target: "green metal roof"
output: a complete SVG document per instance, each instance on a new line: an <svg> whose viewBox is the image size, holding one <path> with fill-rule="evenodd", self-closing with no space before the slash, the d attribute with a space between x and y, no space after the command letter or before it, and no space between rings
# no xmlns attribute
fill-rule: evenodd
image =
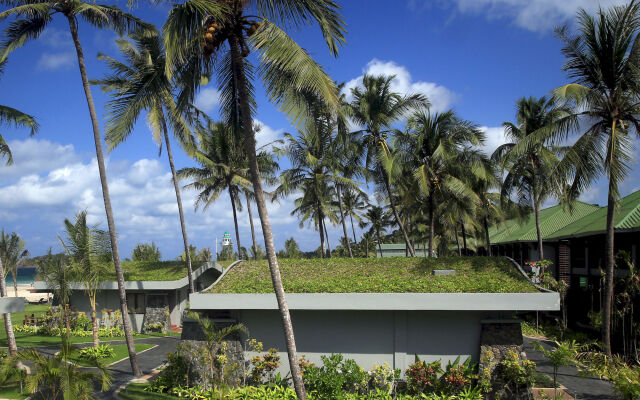
<svg viewBox="0 0 640 400"><path fill-rule="evenodd" d="M548 239L556 239L565 237L580 236L605 232L606 225L607 207L602 207L596 211L568 225L552 234ZM640 229L640 190L621 199L615 213L614 226L616 230Z"/></svg>
<svg viewBox="0 0 640 400"><path fill-rule="evenodd" d="M585 203L578 201L574 203L572 210L565 209L560 205L547 208L540 211L540 226L543 239L548 239L567 226L583 218L600 210L599 206ZM535 222L535 217L532 212L525 220L521 222L516 219L509 220L497 225L491 227L489 231L492 244L519 242L532 242L537 240L537 236Z"/></svg>

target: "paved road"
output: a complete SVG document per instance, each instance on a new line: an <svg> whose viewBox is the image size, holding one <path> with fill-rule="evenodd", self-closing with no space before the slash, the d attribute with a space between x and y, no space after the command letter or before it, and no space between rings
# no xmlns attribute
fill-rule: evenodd
<svg viewBox="0 0 640 400"><path fill-rule="evenodd" d="M578 376L578 369L572 366L567 367L560 367L558 373L558 382L565 386L568 390L569 394L573 395L578 400L604 400L615 399L613 387L608 381L601 380L595 377L584 377ZM541 352L534 350L533 346L534 340L524 337L525 351L529 359L536 363L538 372L544 373L552 377L553 375L553 367L551 363ZM546 349L551 349L551 345L541 342Z"/></svg>

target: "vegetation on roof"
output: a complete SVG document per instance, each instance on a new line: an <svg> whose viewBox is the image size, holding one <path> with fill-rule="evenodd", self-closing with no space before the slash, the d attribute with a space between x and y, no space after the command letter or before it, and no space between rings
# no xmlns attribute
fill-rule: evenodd
<svg viewBox="0 0 640 400"><path fill-rule="evenodd" d="M123 269L124 279L127 281L166 281L177 280L187 276L187 267L186 262L180 261L126 261L121 263ZM115 269L111 267L111 274L104 279L107 281L112 280L116 280ZM194 270L200 267L203 263L201 262L193 262L192 268Z"/></svg>
<svg viewBox="0 0 640 400"><path fill-rule="evenodd" d="M536 292L535 288L523 277L507 259L494 257L413 258L393 257L384 259L374 258L290 259L279 260L280 267L285 291L289 293L346 293L350 292L363 293L442 293L446 292L491 293ZM269 293L273 291L267 260L244 262L236 266L215 286L211 289L209 293ZM433 276L433 269L453 269L457 272L452 276Z"/></svg>

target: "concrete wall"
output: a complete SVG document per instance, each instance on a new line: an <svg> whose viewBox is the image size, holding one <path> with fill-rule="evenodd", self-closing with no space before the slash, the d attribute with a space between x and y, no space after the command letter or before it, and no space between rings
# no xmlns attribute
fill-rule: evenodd
<svg viewBox="0 0 640 400"><path fill-rule="evenodd" d="M320 356L335 353L341 353L347 358L355 359L364 369L371 369L374 365L386 362L394 368L406 369L409 364L415 361L415 355L426 361L441 360L445 363L459 356L464 360L470 356L475 362L479 359L481 320L489 315L485 312L403 311L318 311L292 310L291 314L295 333L298 353L316 364L321 364ZM248 328L250 337L263 342L265 351L273 346L280 351L281 361L281 372L286 373L288 369L286 349L280 318L277 310L245 310L235 312L235 317ZM247 358L253 357L256 353L247 352Z"/></svg>

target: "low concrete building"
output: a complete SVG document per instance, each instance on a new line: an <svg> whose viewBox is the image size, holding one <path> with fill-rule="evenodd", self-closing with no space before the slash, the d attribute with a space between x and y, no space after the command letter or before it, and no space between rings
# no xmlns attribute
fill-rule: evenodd
<svg viewBox="0 0 640 400"><path fill-rule="evenodd" d="M153 323L163 323L167 330L180 325L183 312L186 308L188 299L189 289L186 264L181 262L168 262L146 263L123 262L128 308L133 329L137 332L144 332L147 325ZM101 283L96 299L98 316L104 324L108 325L110 320L114 320L113 314L120 309L117 280L109 280ZM223 267L214 262L207 262L202 264L193 271L193 277L196 290L200 290L209 286L223 273ZM87 295L81 283L74 281L71 285L70 305L73 310L90 314L90 307ZM35 290L44 292L51 291L45 282L37 281L35 285Z"/></svg>
<svg viewBox="0 0 640 400"><path fill-rule="evenodd" d="M505 258L493 262L487 257L469 257L446 260L413 258L301 260L280 260L281 271L294 328L298 353L316 364L321 363L321 356L337 353L356 360L365 370L385 362L404 371L415 359L452 361L459 357L479 361L482 346L522 346L522 338L516 312L539 310L555 311L559 309L558 293L539 291L516 265ZM271 289L266 262L244 262L233 267L206 293L190 294L190 308L208 315L217 323L244 323L251 337L263 342L265 349L273 347L280 351L282 373L288 372L282 325L275 296ZM502 331L504 326L514 326L507 331L516 333L506 343L491 332ZM456 270L454 274L435 274L440 268ZM245 351L245 358L255 356L251 351ZM183 339L195 339L186 336L183 330Z"/></svg>

